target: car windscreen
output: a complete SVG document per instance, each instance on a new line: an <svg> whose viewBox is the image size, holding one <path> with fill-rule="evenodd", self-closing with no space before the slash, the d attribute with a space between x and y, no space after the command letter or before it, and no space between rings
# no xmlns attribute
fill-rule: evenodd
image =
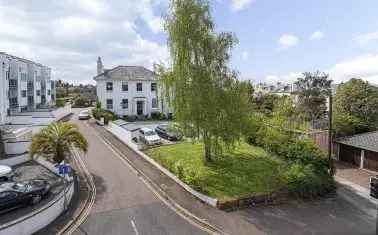
<svg viewBox="0 0 378 235"><path fill-rule="evenodd" d="M145 134L145 136L150 136L155 135L155 132L151 131L146 131Z"/></svg>
<svg viewBox="0 0 378 235"><path fill-rule="evenodd" d="M26 186L24 184L16 183L12 186L12 189L19 191L25 191L26 190Z"/></svg>

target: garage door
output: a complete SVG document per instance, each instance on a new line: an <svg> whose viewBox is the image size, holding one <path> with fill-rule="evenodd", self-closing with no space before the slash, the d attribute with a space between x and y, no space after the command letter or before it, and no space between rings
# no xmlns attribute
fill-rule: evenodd
<svg viewBox="0 0 378 235"><path fill-rule="evenodd" d="M352 164L358 166L360 166L361 150L350 146L344 145L340 145L339 159L342 161L344 161Z"/></svg>
<svg viewBox="0 0 378 235"><path fill-rule="evenodd" d="M374 171L378 171L378 153L370 151L365 150L364 157L364 168Z"/></svg>

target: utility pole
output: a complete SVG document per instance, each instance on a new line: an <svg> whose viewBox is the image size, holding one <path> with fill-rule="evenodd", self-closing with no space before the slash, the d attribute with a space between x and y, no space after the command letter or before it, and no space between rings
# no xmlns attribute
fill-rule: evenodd
<svg viewBox="0 0 378 235"><path fill-rule="evenodd" d="M332 166L332 162L331 164L332 158L332 115L332 107L333 103L332 98L332 90L330 90L329 95L329 111L328 115L329 119L328 130L328 156L329 170L331 173Z"/></svg>

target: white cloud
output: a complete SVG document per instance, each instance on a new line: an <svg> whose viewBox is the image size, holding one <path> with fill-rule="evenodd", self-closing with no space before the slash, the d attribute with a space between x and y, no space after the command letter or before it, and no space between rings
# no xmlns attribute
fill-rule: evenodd
<svg viewBox="0 0 378 235"><path fill-rule="evenodd" d="M231 2L232 10L236 12L237 11L239 11L245 8L254 2L256 1L254 0L231 0Z"/></svg>
<svg viewBox="0 0 378 235"><path fill-rule="evenodd" d="M378 84L378 54L373 55L372 53L367 55L363 55L350 59L341 62L336 64L330 68L327 72L330 74L330 78L336 82L341 82L349 80L351 78L360 78L368 81L372 83Z"/></svg>
<svg viewBox="0 0 378 235"><path fill-rule="evenodd" d="M52 68L54 79L62 79L72 81L76 83L91 81L96 72L96 60L98 56L102 56L105 67L110 68L119 64L142 65L151 69L153 64L159 61L166 62L169 58L168 50L166 45L148 40L142 36L137 29L142 23L153 32L159 32L163 29L160 15L155 15L155 9L162 6L167 7L166 0L155 1L151 0L67 0L55 1L35 0L16 0L12 1L0 1L0 50L18 56L42 63Z"/></svg>
<svg viewBox="0 0 378 235"><path fill-rule="evenodd" d="M310 37L311 40L316 40L324 38L324 33L320 31L316 31L312 33Z"/></svg>
<svg viewBox="0 0 378 235"><path fill-rule="evenodd" d="M282 49L286 49L296 45L298 42L299 41L297 37L291 34L283 34L279 39L280 48Z"/></svg>
<svg viewBox="0 0 378 235"><path fill-rule="evenodd" d="M357 36L355 39L361 46L368 44L371 41L378 40L378 32L370 32L372 33L368 33Z"/></svg>

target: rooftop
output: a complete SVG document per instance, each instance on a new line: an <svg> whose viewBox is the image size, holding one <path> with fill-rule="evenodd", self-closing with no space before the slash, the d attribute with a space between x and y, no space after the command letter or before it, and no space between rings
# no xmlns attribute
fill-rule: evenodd
<svg viewBox="0 0 378 235"><path fill-rule="evenodd" d="M378 152L378 131L374 131L376 132L372 132L364 133L352 136L340 138L335 142L340 143L346 145L363 149L375 152Z"/></svg>
<svg viewBox="0 0 378 235"><path fill-rule="evenodd" d="M99 79L102 75L105 79L109 78L121 80L147 80L145 81L154 80L155 78L155 73L150 70L142 66L125 66L121 65L111 69L104 69L104 72L94 77L95 80Z"/></svg>

